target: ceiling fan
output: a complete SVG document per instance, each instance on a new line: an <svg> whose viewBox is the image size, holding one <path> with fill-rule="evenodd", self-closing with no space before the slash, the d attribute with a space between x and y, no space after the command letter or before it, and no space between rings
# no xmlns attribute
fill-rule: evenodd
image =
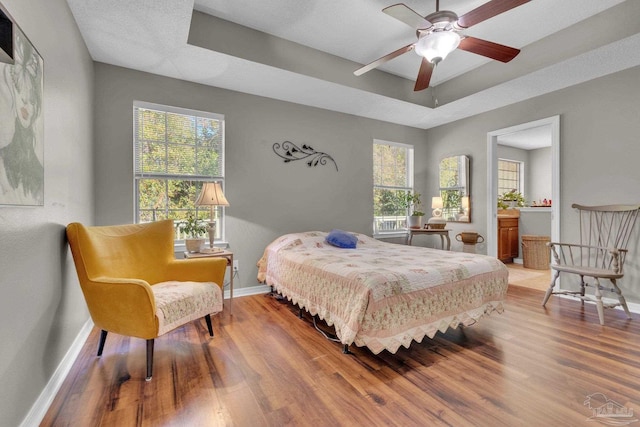
<svg viewBox="0 0 640 427"><path fill-rule="evenodd" d="M418 91L428 88L434 68L441 61L451 52L457 48L506 63L511 61L521 50L492 42L461 34L463 30L530 1L531 0L492 0L459 17L453 11L439 10L439 0L436 0L436 11L424 17L405 5L401 3L390 6L381 11L399 20L415 29L418 40L370 63L355 71L354 75L359 76L407 52L414 50L423 58L416 81L414 91Z"/></svg>

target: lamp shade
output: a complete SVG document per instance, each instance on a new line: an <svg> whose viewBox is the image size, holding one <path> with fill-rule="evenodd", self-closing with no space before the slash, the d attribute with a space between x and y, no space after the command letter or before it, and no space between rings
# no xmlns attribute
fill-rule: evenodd
<svg viewBox="0 0 640 427"><path fill-rule="evenodd" d="M467 196L463 196L462 199L462 208L464 209L468 209L469 207L469 197Z"/></svg>
<svg viewBox="0 0 640 427"><path fill-rule="evenodd" d="M439 197L435 196L437 197L432 197L432 206L431 204L432 209L442 209L443 207L443 202L442 197Z"/></svg>
<svg viewBox="0 0 640 427"><path fill-rule="evenodd" d="M458 33L451 31L436 31L438 32L433 32L419 39L415 46L415 50L417 54L425 58L432 63L437 63L445 59L448 54L457 48L461 40Z"/></svg>
<svg viewBox="0 0 640 427"><path fill-rule="evenodd" d="M203 186L199 195L195 203L198 206L229 206L229 203L225 197L220 182L206 182Z"/></svg>

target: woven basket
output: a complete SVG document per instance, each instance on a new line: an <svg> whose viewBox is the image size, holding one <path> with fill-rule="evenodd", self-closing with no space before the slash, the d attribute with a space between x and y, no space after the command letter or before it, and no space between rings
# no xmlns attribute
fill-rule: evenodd
<svg viewBox="0 0 640 427"><path fill-rule="evenodd" d="M550 249L547 245L550 240L549 236L522 235L522 242L523 260L524 268L536 269L541 270L545 270L549 268L550 260Z"/></svg>
<svg viewBox="0 0 640 427"><path fill-rule="evenodd" d="M446 225L446 223L438 224L440 223L432 223L428 224L428 229L445 229Z"/></svg>

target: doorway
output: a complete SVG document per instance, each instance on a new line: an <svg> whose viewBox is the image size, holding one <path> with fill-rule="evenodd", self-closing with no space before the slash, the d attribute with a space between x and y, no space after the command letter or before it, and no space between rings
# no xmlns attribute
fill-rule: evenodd
<svg viewBox="0 0 640 427"><path fill-rule="evenodd" d="M550 232L552 241L558 241L560 236L560 157L559 153L560 139L559 131L560 119L559 115L489 132L487 136L487 165L488 169L487 196L487 206L488 210L487 221L487 234L496 237L487 239L487 254L496 257L498 253L498 210L497 206L498 190L498 172L499 144L503 141L510 141L508 145L520 148L519 144L526 144L526 141L531 141L535 135L547 135L550 142L551 197L552 203L550 210L551 223ZM549 276L545 274L547 282ZM520 266L513 266L520 269Z"/></svg>

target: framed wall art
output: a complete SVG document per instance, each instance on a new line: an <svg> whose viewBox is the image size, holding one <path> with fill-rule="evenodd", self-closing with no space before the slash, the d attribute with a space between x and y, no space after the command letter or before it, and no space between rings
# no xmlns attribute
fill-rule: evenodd
<svg viewBox="0 0 640 427"><path fill-rule="evenodd" d="M44 205L44 143L43 98L44 80L43 59L35 48L1 4L3 35L6 31L11 31L12 41L3 43L4 58L9 56L10 60L0 61L0 205L17 205L40 206Z"/></svg>

